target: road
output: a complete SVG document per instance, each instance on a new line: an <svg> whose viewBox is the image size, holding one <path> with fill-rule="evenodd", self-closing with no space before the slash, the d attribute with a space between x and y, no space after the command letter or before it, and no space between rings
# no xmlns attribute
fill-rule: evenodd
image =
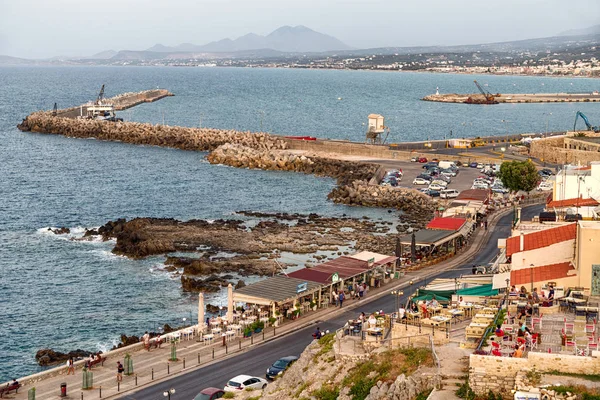
<svg viewBox="0 0 600 400"><path fill-rule="evenodd" d="M254 348L238 355L146 388L122 397L122 399L149 400L163 400L163 392L171 388L177 389L173 400L192 400L204 387L223 387L228 379L240 374L247 374L264 377L267 368L280 357L291 355L299 355L312 340L312 333L316 328L316 324ZM472 264L487 264L498 253L497 244L498 239L507 237L510 233L512 213L501 218L484 246L470 262L440 273L428 279L430 281L435 278L451 278L471 273ZM393 312L394 306L394 301L392 297L385 296L372 301L364 300L364 305L338 315L330 320L317 323L321 330L328 330L333 331L343 326L348 319L353 319L362 311L368 313L382 309L387 313ZM526 207L522 211L523 220L529 220L543 209L542 205ZM417 279L414 283L414 288L424 285L426 281ZM407 293L401 300L406 300Z"/></svg>

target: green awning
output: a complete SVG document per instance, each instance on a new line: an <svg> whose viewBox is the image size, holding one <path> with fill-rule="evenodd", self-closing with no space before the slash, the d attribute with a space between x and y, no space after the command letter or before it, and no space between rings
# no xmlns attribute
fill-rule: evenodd
<svg viewBox="0 0 600 400"><path fill-rule="evenodd" d="M458 290L458 296L493 296L498 294L498 290L492 288L492 284L486 284Z"/></svg>

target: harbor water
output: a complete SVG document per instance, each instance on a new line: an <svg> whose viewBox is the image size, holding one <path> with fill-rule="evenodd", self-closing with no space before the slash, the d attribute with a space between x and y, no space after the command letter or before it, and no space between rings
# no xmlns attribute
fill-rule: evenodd
<svg viewBox="0 0 600 400"><path fill-rule="evenodd" d="M238 210L311 213L395 218L386 211L333 205L325 198L336 183L331 179L281 172L245 170L207 164L202 153L20 132L15 127L31 111L77 105L94 99L102 83L107 85L106 96L160 87L174 92L175 96L121 112L125 120L255 131L260 130L287 135L305 135L340 139L363 140L367 115L374 112L383 114L391 130L390 141L439 139L453 131L453 137L494 135L571 129L576 111L583 111L594 124L600 121L598 104L549 104L477 106L423 102L418 99L440 88L440 92L473 92L475 78L492 92L578 92L598 90L600 81L587 79L450 75L414 73L205 68L104 67L0 67L0 303L0 382L39 371L34 358L36 350L47 347L66 352L79 348L93 351L110 349L121 333L139 334L165 323L177 325L196 318L196 297L182 292L179 279L162 269L164 256L135 261L111 254L112 242L70 240L81 236L86 228L96 227L116 218L153 217L228 219ZM69 235L56 235L47 228L64 226L72 229ZM208 295L207 303L225 304L222 294Z"/></svg>

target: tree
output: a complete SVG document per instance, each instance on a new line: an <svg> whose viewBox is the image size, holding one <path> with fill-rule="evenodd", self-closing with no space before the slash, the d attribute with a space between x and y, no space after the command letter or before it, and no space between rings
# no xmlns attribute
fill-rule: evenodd
<svg viewBox="0 0 600 400"><path fill-rule="evenodd" d="M504 186L511 191L517 191L521 190L529 192L535 188L539 181L539 176L537 170L532 162L528 160L526 161L518 161L514 161L502 163L499 176Z"/></svg>

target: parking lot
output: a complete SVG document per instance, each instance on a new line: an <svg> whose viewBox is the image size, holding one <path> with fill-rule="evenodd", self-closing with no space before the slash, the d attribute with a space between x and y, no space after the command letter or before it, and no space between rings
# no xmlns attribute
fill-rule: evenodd
<svg viewBox="0 0 600 400"><path fill-rule="evenodd" d="M427 185L412 185L413 179L423 172L424 172L423 165L425 164L414 162L390 161L379 162L385 166L387 170L396 169L402 170L403 174L402 180L399 183L398 187L405 187L417 189L423 188L427 188ZM471 168L467 166L458 167L460 168L457 176L451 178L451 183L448 184L447 189L455 189L459 191L470 189L473 184L473 180L477 177L483 175L478 168Z"/></svg>

